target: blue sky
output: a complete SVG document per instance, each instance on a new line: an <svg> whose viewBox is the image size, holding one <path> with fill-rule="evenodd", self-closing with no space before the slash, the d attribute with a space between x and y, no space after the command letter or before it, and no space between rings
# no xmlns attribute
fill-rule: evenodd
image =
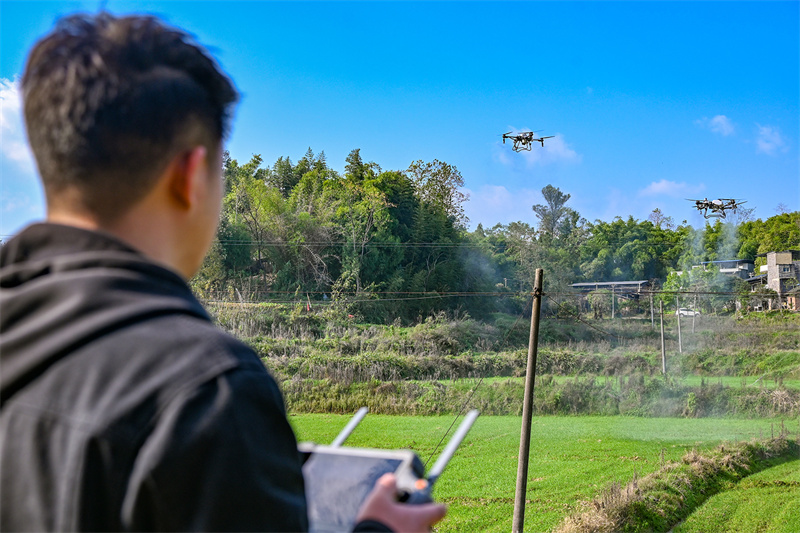
<svg viewBox="0 0 800 533"><path fill-rule="evenodd" d="M465 205L471 227L516 221L535 222L531 206L542 201L539 191L549 183L572 195L570 205L590 221L632 216L641 220L657 207L679 223L685 220L697 227L705 222L684 198L742 198L760 219L774 215L780 204L789 211L800 211L800 2L382 2L127 2L107 0L105 7L113 13L149 12L189 31L210 48L243 93L227 148L240 163L259 153L270 166L281 155L299 160L308 149L325 152L329 165L342 172L346 155L354 148L386 170L404 170L413 161L439 159L459 168L471 200ZM12 234L44 213L42 196L25 142L16 87L28 50L61 14L97 10L101 2L3 1L0 5L0 76L2 103L0 170L0 235ZM555 137L529 152L515 153L500 141L502 132L534 129Z"/></svg>

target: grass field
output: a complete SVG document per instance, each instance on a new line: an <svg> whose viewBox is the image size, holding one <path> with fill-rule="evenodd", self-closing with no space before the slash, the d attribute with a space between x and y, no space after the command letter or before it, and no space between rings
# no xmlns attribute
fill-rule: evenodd
<svg viewBox="0 0 800 533"><path fill-rule="evenodd" d="M659 469L662 460L677 460L691 448L706 449L725 441L735 441L770 435L776 422L767 420L647 418L619 417L534 417L532 432L525 531L550 531L567 515L577 510L579 502L595 496L612 482L626 483L635 475L643 475ZM512 522L521 418L501 416L479 418L434 490L436 499L449 504L449 514L436 530L441 532L462 531L509 531ZM409 448L417 452L423 462L436 460L433 451L453 422L453 417L422 417L369 415L348 439L347 445L390 449ZM290 419L299 439L325 443L331 442L350 417L338 415L291 415ZM785 422L792 435L800 431L800 418Z"/></svg>
<svg viewBox="0 0 800 533"><path fill-rule="evenodd" d="M733 489L714 496L698 509L681 525L673 529L674 533L748 533L752 532L773 533L794 533L800 531L800 460L794 460L774 467L748 477L737 484Z"/></svg>

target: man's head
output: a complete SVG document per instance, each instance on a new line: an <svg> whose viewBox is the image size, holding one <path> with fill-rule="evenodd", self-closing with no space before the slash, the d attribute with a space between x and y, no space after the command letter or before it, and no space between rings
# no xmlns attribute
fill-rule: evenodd
<svg viewBox="0 0 800 533"><path fill-rule="evenodd" d="M25 116L29 139L37 162L49 206L89 213L101 221L110 222L124 213L146 195L176 155L197 146L205 146L208 154L216 154L229 124L232 107L237 98L236 90L210 57L182 31L167 27L153 17L116 17L103 12L97 16L73 15L59 21L53 31L36 44L29 56L22 82Z"/></svg>

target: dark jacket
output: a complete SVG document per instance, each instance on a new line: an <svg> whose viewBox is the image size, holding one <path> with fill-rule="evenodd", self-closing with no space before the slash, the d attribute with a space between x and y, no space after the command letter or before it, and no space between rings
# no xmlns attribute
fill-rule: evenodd
<svg viewBox="0 0 800 533"><path fill-rule="evenodd" d="M109 235L59 225L39 224L28 228L0 249L0 531L31 530L267 530L290 531L307 529L304 487L295 438L287 420L280 390L252 349L216 328L182 279Z"/></svg>

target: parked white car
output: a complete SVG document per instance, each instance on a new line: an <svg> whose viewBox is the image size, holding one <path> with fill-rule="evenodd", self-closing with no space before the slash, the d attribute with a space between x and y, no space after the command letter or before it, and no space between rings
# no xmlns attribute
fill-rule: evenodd
<svg viewBox="0 0 800 533"><path fill-rule="evenodd" d="M675 314L681 316L688 316L692 317L696 316L700 316L700 311L686 308L679 308L676 312Z"/></svg>

